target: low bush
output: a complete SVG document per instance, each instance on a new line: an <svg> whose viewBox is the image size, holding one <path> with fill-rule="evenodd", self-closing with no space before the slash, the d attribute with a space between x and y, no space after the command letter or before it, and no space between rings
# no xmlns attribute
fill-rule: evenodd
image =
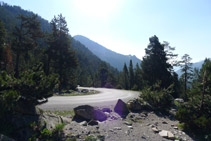
<svg viewBox="0 0 211 141"><path fill-rule="evenodd" d="M165 111L169 109L171 106L173 102L172 91L173 85L170 86L166 89L160 89L158 85L154 85L153 87L146 88L143 90L141 95L139 96L144 99L143 100L147 102L152 106L153 106L153 108L161 111Z"/></svg>

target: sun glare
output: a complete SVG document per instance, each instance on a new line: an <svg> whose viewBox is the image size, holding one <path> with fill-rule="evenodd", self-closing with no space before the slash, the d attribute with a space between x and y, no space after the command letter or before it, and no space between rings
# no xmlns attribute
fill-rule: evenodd
<svg viewBox="0 0 211 141"><path fill-rule="evenodd" d="M120 1L118 0L76 0L75 3L76 8L80 11L81 14L85 14L84 15L93 17L106 19L110 17L109 16L115 12L118 7L118 5Z"/></svg>

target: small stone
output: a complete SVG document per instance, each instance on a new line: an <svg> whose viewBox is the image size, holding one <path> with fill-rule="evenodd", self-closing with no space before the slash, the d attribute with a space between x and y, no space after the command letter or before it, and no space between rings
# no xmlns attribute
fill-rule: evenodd
<svg viewBox="0 0 211 141"><path fill-rule="evenodd" d="M152 124L153 125L148 126L152 128L156 126Z"/></svg>
<svg viewBox="0 0 211 141"><path fill-rule="evenodd" d="M133 129L133 127L131 126L127 126L128 128Z"/></svg>
<svg viewBox="0 0 211 141"><path fill-rule="evenodd" d="M113 129L109 129L110 132L114 132Z"/></svg>
<svg viewBox="0 0 211 141"><path fill-rule="evenodd" d="M123 128L119 127L114 127L114 130L121 130Z"/></svg>
<svg viewBox="0 0 211 141"><path fill-rule="evenodd" d="M179 127L175 126L173 128L178 130L178 128Z"/></svg>
<svg viewBox="0 0 211 141"><path fill-rule="evenodd" d="M161 122L164 124L169 124L165 121Z"/></svg>
<svg viewBox="0 0 211 141"><path fill-rule="evenodd" d="M159 131L157 127L155 127L151 129L156 133L160 132Z"/></svg>
<svg viewBox="0 0 211 141"><path fill-rule="evenodd" d="M78 123L82 126L87 126L87 121L83 121L83 122Z"/></svg>
<svg viewBox="0 0 211 141"><path fill-rule="evenodd" d="M130 123L126 121L123 123L129 126L133 125L131 124L133 123Z"/></svg>
<svg viewBox="0 0 211 141"><path fill-rule="evenodd" d="M146 139L146 136L145 135L140 138L145 139Z"/></svg>

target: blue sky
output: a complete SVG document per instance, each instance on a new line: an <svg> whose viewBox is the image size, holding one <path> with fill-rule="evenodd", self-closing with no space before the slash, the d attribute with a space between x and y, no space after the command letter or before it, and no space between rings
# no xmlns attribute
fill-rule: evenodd
<svg viewBox="0 0 211 141"><path fill-rule="evenodd" d="M42 17L50 21L53 17L55 15L62 13L66 18L71 36L78 35L83 35L114 51L125 54L137 55L141 60L145 53L144 49L146 48L149 42L149 36L157 35L160 41L160 42L167 41L176 49L175 53L177 53L181 56L186 53L192 57L194 62L202 60L206 57L211 57L211 1L209 0L0 0L12 5L17 5L22 7L23 9L32 11L38 14Z"/></svg>

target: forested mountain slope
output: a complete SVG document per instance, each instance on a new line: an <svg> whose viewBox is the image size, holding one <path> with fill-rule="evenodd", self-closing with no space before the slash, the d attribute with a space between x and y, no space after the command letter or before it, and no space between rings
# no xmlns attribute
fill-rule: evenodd
<svg viewBox="0 0 211 141"><path fill-rule="evenodd" d="M79 65L76 72L77 74L77 80L79 85L86 86L91 86L95 85L96 86L100 86L99 82L98 81L100 79L98 73L100 71L100 67L105 66L106 66L106 70L107 68L109 73L110 72L116 77L117 77L118 71L106 63L101 60L82 44L80 42L76 41L70 36L71 40L71 48L75 53L78 60ZM33 12L25 10L18 6L11 6L4 3L0 3L0 20L3 22L8 34L8 38L10 38L15 27L18 23L19 21L17 18L20 14L26 16L30 16L34 14ZM46 20L39 16L38 15L38 19L40 23L42 31L45 33L51 31L51 27L50 23ZM42 39L39 43L40 48L41 47L47 47L47 44L45 43L45 39ZM94 85L93 81L97 81L96 82Z"/></svg>
<svg viewBox="0 0 211 141"><path fill-rule="evenodd" d="M142 61L135 56L128 55L124 55L120 54L108 49L105 47L91 40L86 37L79 35L76 36L73 37L73 38L79 41L87 47L93 53L97 56L104 61L105 61L111 65L112 66L118 69L119 71L123 69L124 63L126 63L128 67L129 65L130 60L132 60L133 64L140 64L141 62Z"/></svg>

